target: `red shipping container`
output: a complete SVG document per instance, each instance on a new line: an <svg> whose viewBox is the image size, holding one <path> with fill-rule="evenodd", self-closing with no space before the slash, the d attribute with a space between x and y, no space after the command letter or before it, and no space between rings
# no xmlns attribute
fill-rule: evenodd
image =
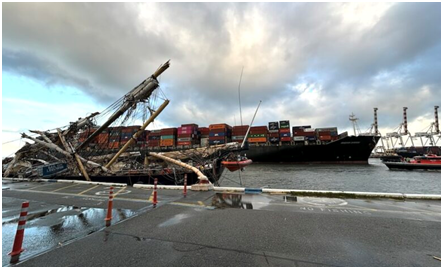
<svg viewBox="0 0 443 269"><path fill-rule="evenodd" d="M181 127L189 127L198 128L198 125L194 123L190 123L192 124L182 124Z"/></svg>
<svg viewBox="0 0 443 269"><path fill-rule="evenodd" d="M290 137L282 137L281 136L280 141L285 142L290 142L292 138Z"/></svg>
<svg viewBox="0 0 443 269"><path fill-rule="evenodd" d="M329 131L321 131L317 133L319 134L317 135L322 136L330 136L331 132Z"/></svg>
<svg viewBox="0 0 443 269"><path fill-rule="evenodd" d="M280 134L278 133L269 133L269 137L280 137Z"/></svg>
<svg viewBox="0 0 443 269"><path fill-rule="evenodd" d="M209 128L205 127L202 127L198 128L198 131L200 131L201 135L209 135Z"/></svg>
<svg viewBox="0 0 443 269"><path fill-rule="evenodd" d="M331 136L329 135L327 136L319 136L319 140L323 141L327 141L331 140Z"/></svg>
<svg viewBox="0 0 443 269"><path fill-rule="evenodd" d="M279 132L282 133L290 133L290 128L283 128L279 129Z"/></svg>

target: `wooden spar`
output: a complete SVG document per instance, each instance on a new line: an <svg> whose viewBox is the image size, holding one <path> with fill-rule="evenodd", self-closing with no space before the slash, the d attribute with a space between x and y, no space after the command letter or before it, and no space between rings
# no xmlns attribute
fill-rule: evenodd
<svg viewBox="0 0 443 269"><path fill-rule="evenodd" d="M35 130L29 130L30 132L35 133L41 135L44 140L49 143L53 143L43 132Z"/></svg>
<svg viewBox="0 0 443 269"><path fill-rule="evenodd" d="M149 155L163 160L167 162L175 164L185 168L191 170L198 175L198 179L201 181L202 180L208 180L208 179L200 170L195 167L189 165L180 161L167 157L157 153L150 152Z"/></svg>
<svg viewBox="0 0 443 269"><path fill-rule="evenodd" d="M158 86L157 78L170 66L169 60L159 68L152 76L148 78L139 85L132 90L125 96L125 100L120 109L113 114L108 120L93 133L82 143L74 150L79 151L92 141L93 139L110 125L118 118L137 102L147 99Z"/></svg>
<svg viewBox="0 0 443 269"><path fill-rule="evenodd" d="M46 147L57 151L70 158L71 156L72 155L68 152L62 149L56 145L52 143L48 143L31 137L27 135L24 133L22 133L22 137L29 139L33 141Z"/></svg>
<svg viewBox="0 0 443 269"><path fill-rule="evenodd" d="M133 136L116 154L109 162L109 163L104 166L108 169L117 159L130 145L136 141L137 141L137 138L146 128L163 110L169 103L169 100L165 100L164 102L151 116L140 128Z"/></svg>
<svg viewBox="0 0 443 269"><path fill-rule="evenodd" d="M50 144L40 140L35 139L29 136L24 133L22 133L22 137L29 139L48 148L53 149L57 151L70 158L71 158L72 155L68 152L65 151L57 146L53 144ZM105 172L110 173L112 172L108 169L102 166L101 165L85 159L80 156L79 155L80 160L95 167L99 167Z"/></svg>
<svg viewBox="0 0 443 269"><path fill-rule="evenodd" d="M69 146L61 132L62 131L58 128L57 127L57 132L59 136L60 140L67 151L73 153L74 157L77 162L79 170L80 170L87 181L91 181L91 180L79 157L78 154L73 152L73 149Z"/></svg>

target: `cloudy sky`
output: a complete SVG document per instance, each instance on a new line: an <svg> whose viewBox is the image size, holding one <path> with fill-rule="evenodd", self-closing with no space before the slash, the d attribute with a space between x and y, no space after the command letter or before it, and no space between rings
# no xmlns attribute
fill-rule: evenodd
<svg viewBox="0 0 443 269"><path fill-rule="evenodd" d="M2 157L8 156L25 142L20 140L10 143L4 143L20 138L19 133L31 129L45 130L63 126L90 113L103 110L155 71L159 65L170 59L172 65L161 77L161 89L171 102L151 128L176 127L183 123L195 122L201 126L224 122L231 125L240 124L238 88L242 68L241 96L243 123L249 123L259 101L263 100L254 125L265 125L268 121L290 120L292 125L311 125L315 127L338 127L340 131L352 131L352 126L348 119L352 112L358 116L361 130L366 131L372 123L374 106L379 108L379 123L382 133L391 132L401 124L403 106L408 106L409 128L412 133L422 131L433 122L433 106L441 104L441 3L173 3L2 3Z"/></svg>

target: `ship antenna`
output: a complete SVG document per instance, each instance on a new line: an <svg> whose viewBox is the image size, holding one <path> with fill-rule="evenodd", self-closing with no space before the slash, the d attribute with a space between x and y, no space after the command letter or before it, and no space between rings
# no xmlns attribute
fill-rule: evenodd
<svg viewBox="0 0 443 269"><path fill-rule="evenodd" d="M242 120L241 102L240 93L240 88L242 77L244 67L243 65L240 78L238 88L239 105L240 115L241 125L243 125Z"/></svg>

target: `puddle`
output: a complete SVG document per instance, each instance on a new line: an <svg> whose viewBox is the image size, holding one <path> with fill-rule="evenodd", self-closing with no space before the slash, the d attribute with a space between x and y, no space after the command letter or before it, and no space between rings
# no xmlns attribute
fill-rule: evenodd
<svg viewBox="0 0 443 269"><path fill-rule="evenodd" d="M259 209L268 206L272 200L262 195L246 194L242 194L220 193L216 193L212 200L212 206L213 206L219 209L227 208L250 209Z"/></svg>
<svg viewBox="0 0 443 269"><path fill-rule="evenodd" d="M105 227L105 217L108 209L67 206L63 206L57 209L53 209L31 214L27 221L24 236L23 247L25 250L20 256L20 260L24 260L31 257L46 251L65 244L73 240L81 238ZM2 266L9 265L10 258L7 254L11 251L17 228L17 219L2 224ZM112 213L112 225L136 214L134 211L123 209L114 209Z"/></svg>

